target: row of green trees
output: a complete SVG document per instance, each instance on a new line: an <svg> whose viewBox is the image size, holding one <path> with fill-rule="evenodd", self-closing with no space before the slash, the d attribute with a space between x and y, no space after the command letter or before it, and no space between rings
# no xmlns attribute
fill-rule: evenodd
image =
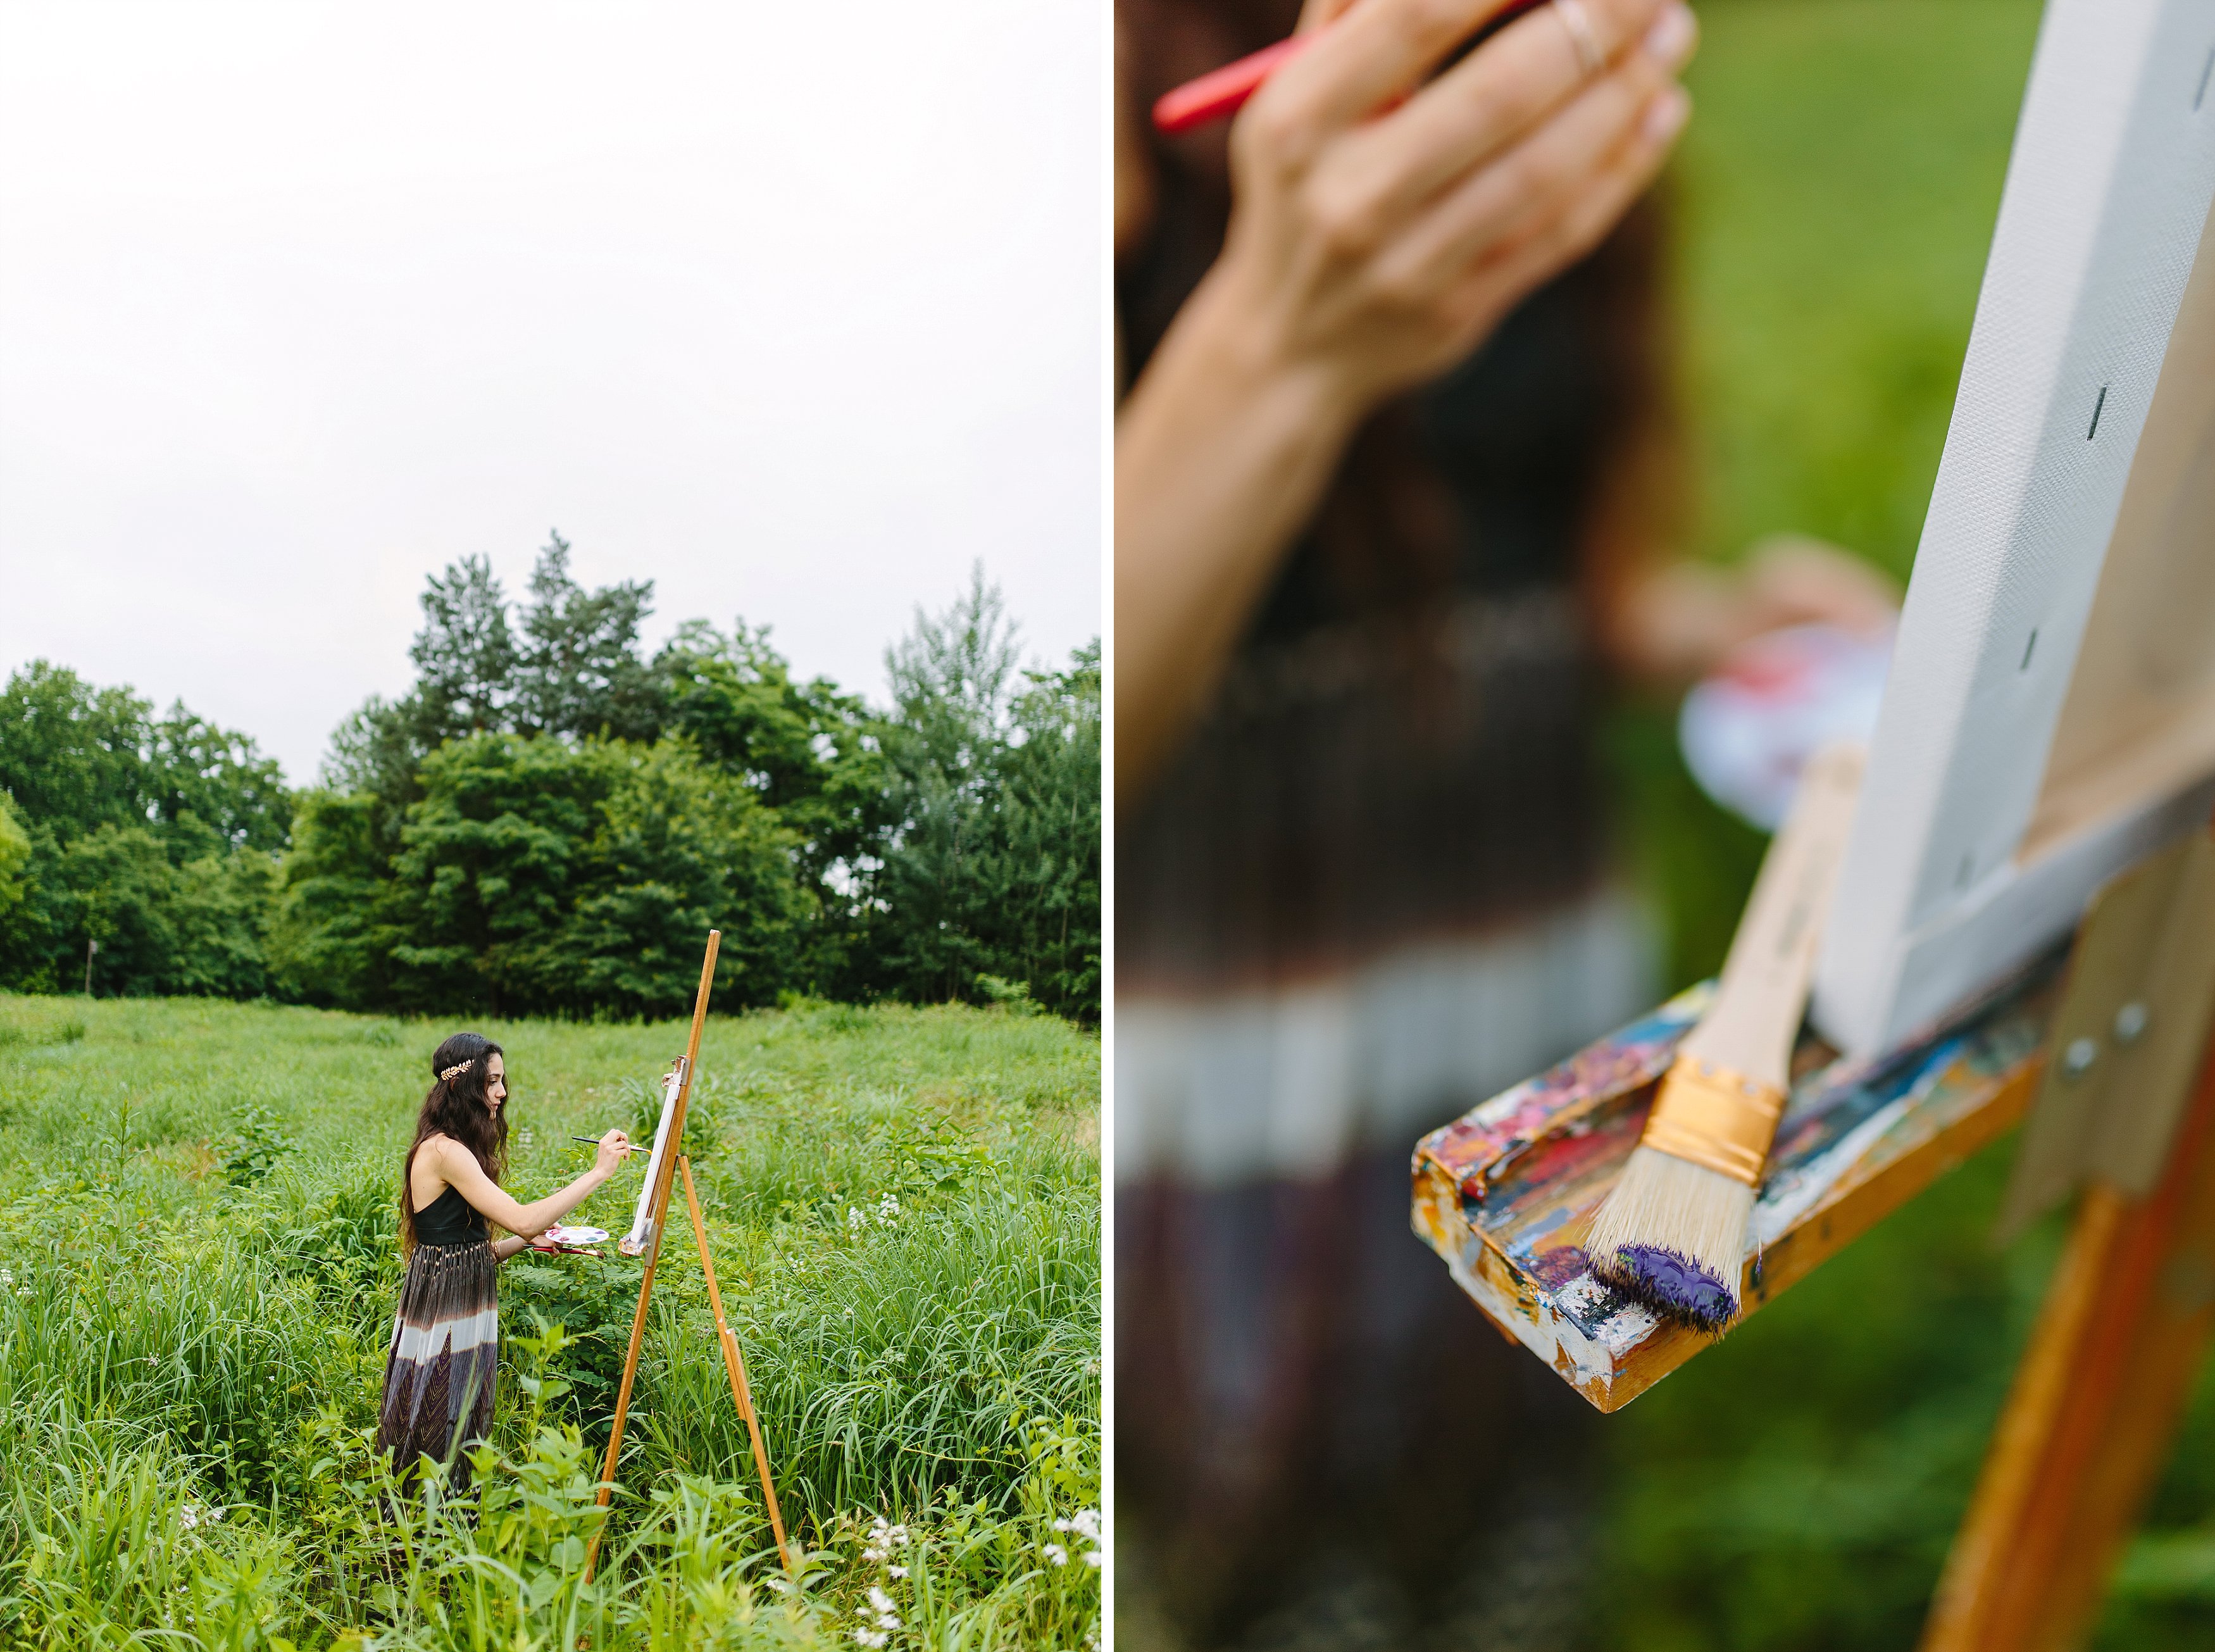
<svg viewBox="0 0 2215 1652"><path fill-rule="evenodd" d="M887 655L893 703L878 709L821 679L797 681L762 629L690 622L649 656L639 637L653 599L649 581L585 590L559 535L540 553L525 600L512 603L481 557L428 580L407 694L369 701L339 728L318 785L295 793L247 738L40 662L16 672L0 702L0 986L28 991L267 996L353 1008L496 1014L662 1015L688 1004L705 929L724 930L719 1002L762 1004L794 992L844 999L1026 998L1076 1020L1096 1020L1099 1002L1100 673L1096 644L1057 671L1024 671L999 595L979 574L948 610L923 616Z"/></svg>

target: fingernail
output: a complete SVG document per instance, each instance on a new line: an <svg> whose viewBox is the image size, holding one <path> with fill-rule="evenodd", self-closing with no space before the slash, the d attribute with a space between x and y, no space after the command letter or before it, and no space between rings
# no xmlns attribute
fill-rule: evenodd
<svg viewBox="0 0 2215 1652"><path fill-rule="evenodd" d="M1643 46L1647 55L1666 68L1674 70L1689 58L1698 31L1697 22L1690 8L1682 3L1670 3L1647 33Z"/></svg>
<svg viewBox="0 0 2215 1652"><path fill-rule="evenodd" d="M1642 132L1648 142L1656 144L1666 144L1680 131L1690 114L1691 100L1681 87L1672 86L1654 97L1641 120Z"/></svg>

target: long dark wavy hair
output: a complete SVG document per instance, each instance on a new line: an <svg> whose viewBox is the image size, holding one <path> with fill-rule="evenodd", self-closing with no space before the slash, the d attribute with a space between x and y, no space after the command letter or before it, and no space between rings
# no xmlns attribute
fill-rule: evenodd
<svg viewBox="0 0 2215 1652"><path fill-rule="evenodd" d="M400 1230L404 1254L412 1251L416 1243L411 1183L413 1159L426 1139L434 1133L445 1135L468 1147L488 1177L497 1183L505 1170L508 1130L506 1104L496 1112L488 1103L487 1089L488 1058L504 1053L500 1046L481 1035L467 1031L452 1034L438 1047L430 1061L434 1080L421 1106L414 1136L404 1163L400 1194ZM458 1066L464 1069L449 1080L437 1076Z"/></svg>

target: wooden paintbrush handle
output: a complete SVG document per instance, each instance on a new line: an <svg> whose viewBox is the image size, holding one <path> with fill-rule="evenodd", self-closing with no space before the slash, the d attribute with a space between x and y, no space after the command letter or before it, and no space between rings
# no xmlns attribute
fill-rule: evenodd
<svg viewBox="0 0 2215 1652"><path fill-rule="evenodd" d="M1714 1004L1682 1046L1682 1055L1721 1066L1782 1090L1787 1084L1789 1059L1803 1016L1822 930L1852 822L1866 752L1859 743L1840 743L1824 747L1807 764L1790 813L1766 854L1726 961Z"/></svg>

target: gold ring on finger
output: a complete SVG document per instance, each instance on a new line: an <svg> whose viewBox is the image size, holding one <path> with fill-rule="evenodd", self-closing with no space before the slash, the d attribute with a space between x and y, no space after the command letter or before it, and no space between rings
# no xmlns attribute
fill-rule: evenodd
<svg viewBox="0 0 2215 1652"><path fill-rule="evenodd" d="M1606 59L1583 0L1552 0L1550 8L1562 23L1584 76L1587 78L1601 71Z"/></svg>

